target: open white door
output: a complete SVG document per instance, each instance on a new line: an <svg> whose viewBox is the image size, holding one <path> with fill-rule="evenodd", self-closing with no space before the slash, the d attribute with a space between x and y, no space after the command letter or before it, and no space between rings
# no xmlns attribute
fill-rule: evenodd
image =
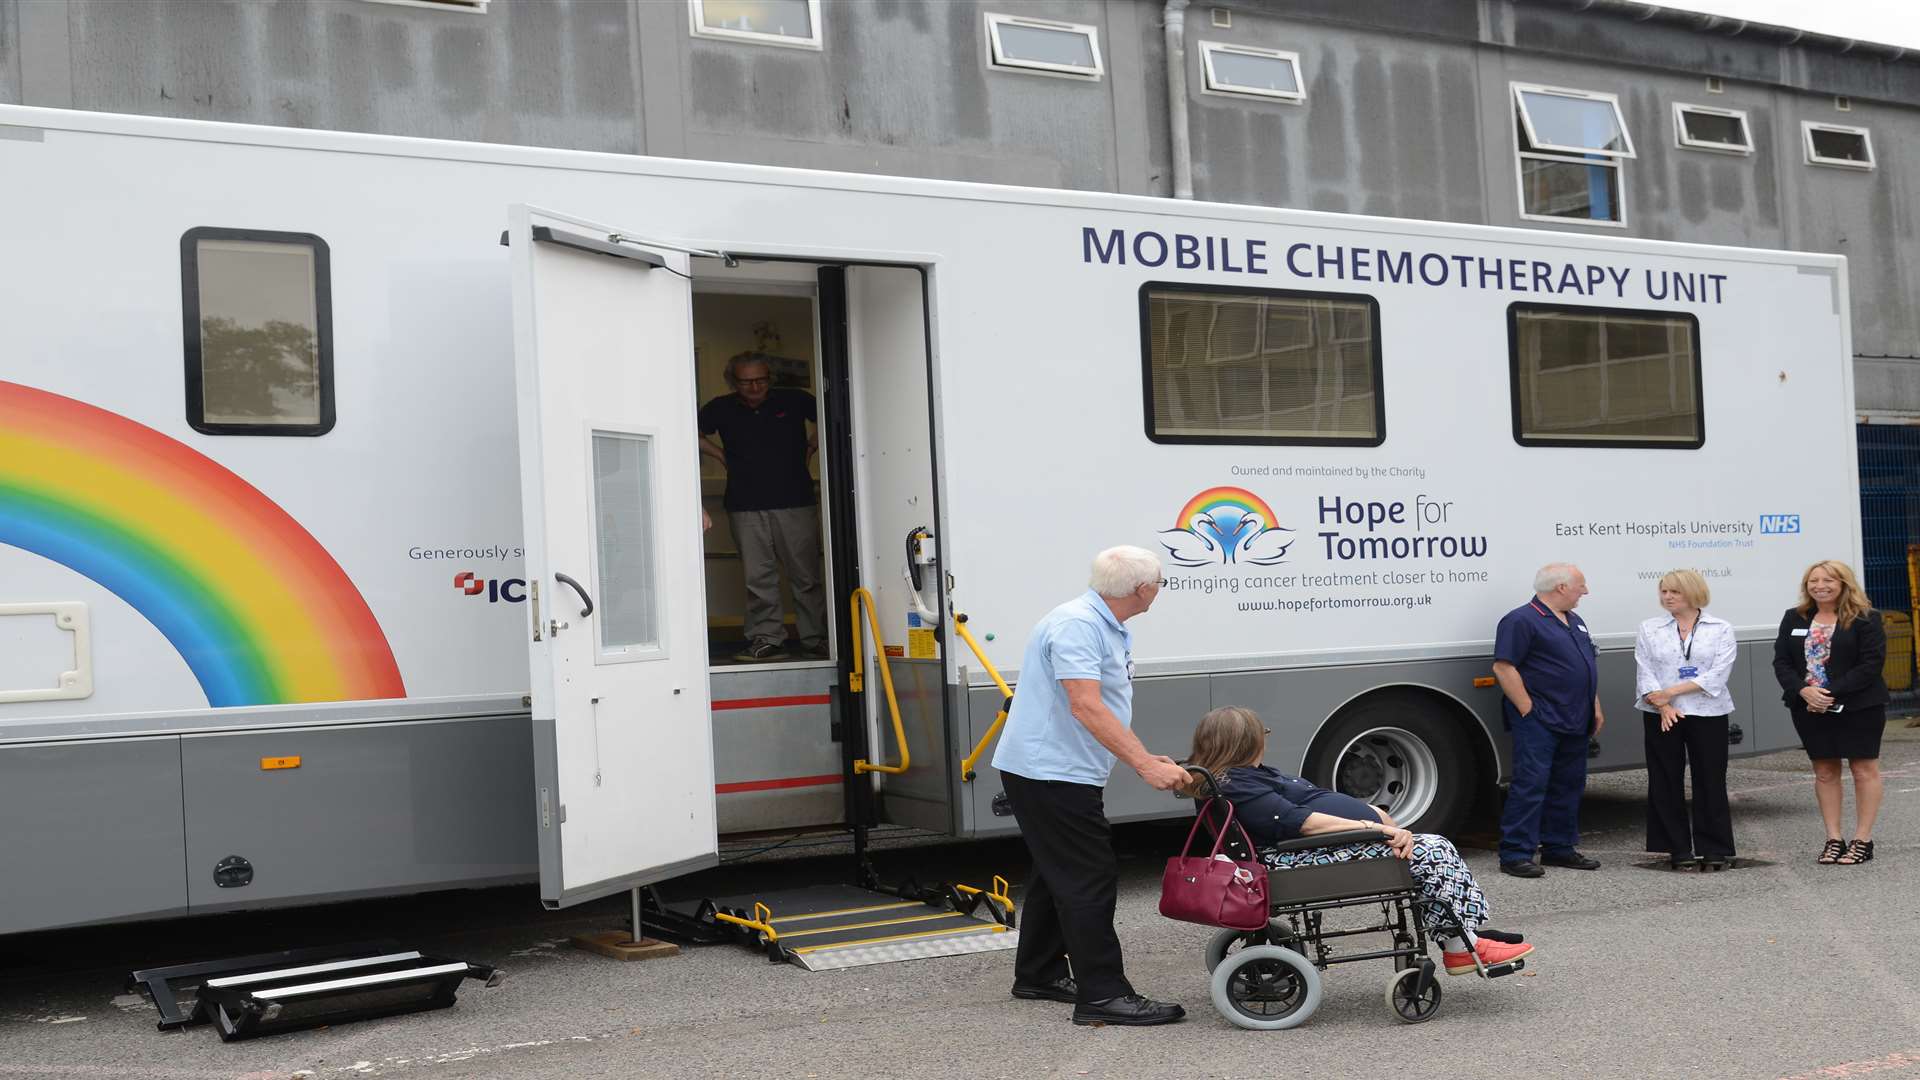
<svg viewBox="0 0 1920 1080"><path fill-rule="evenodd" d="M712 865L717 857L694 399L690 289L686 256L610 241L617 230L525 206L510 210L517 386L541 886L546 906L562 907Z"/></svg>

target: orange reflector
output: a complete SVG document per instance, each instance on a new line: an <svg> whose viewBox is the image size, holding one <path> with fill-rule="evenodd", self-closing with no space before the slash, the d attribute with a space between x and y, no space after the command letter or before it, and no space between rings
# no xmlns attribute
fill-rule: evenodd
<svg viewBox="0 0 1920 1080"><path fill-rule="evenodd" d="M1485 688L1497 685L1497 680L1490 676L1482 676L1473 678L1473 686L1477 688Z"/></svg>
<svg viewBox="0 0 1920 1080"><path fill-rule="evenodd" d="M295 769L301 766L302 760L300 756L283 756L279 757L263 757L260 761L261 770L272 770Z"/></svg>

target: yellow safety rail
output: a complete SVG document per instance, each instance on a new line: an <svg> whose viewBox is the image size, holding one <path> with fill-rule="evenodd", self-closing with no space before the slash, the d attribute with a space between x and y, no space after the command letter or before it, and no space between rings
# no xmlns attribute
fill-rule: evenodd
<svg viewBox="0 0 1920 1080"><path fill-rule="evenodd" d="M852 641L852 667L849 680L849 690L856 693L862 692L864 684L863 667L865 654L862 640L861 611L863 602L874 643L878 650L878 663L894 733L901 757L897 765L874 764L859 758L854 763L855 774L876 773L896 775L907 773L910 764L910 752L891 676L886 649L878 621L873 597L865 587L854 589L850 602Z"/></svg>
<svg viewBox="0 0 1920 1080"><path fill-rule="evenodd" d="M1010 883L1003 877L995 874L990 888L984 892L985 897L1001 907L1010 916L1014 909L1010 896ZM984 891L976 887L956 883L953 887L959 892L972 896L981 895Z"/></svg>
<svg viewBox="0 0 1920 1080"><path fill-rule="evenodd" d="M1013 693L966 626L967 615L956 612L954 616L954 627L1002 693L1002 704L995 719L971 753L964 758L960 764L961 783L967 783L975 778L974 766L1004 724L1011 706Z"/></svg>
<svg viewBox="0 0 1920 1080"><path fill-rule="evenodd" d="M773 927L771 909L763 903L756 902L753 908L754 918L750 919L721 912L716 912L713 918L760 932L770 942L779 940L779 932Z"/></svg>

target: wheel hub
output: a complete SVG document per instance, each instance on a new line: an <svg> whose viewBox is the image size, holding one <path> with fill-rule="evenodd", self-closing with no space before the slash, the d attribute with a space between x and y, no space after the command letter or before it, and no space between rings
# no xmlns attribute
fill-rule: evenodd
<svg viewBox="0 0 1920 1080"><path fill-rule="evenodd" d="M1415 821L1431 807L1440 787L1436 757L1424 739L1405 728L1379 727L1359 733L1343 747L1335 761L1333 775L1335 790L1384 809L1402 823Z"/></svg>

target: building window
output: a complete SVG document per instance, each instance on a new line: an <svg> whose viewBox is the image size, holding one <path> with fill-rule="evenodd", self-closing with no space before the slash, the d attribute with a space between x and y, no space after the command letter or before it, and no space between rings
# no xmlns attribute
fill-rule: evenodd
<svg viewBox="0 0 1920 1080"><path fill-rule="evenodd" d="M1263 97L1298 103L1304 99L1297 53L1203 41L1200 45L1204 71L1203 91L1210 93Z"/></svg>
<svg viewBox="0 0 1920 1080"><path fill-rule="evenodd" d="M692 29L695 35L772 45L813 49L823 48L820 18L819 0L688 0Z"/></svg>
<svg viewBox="0 0 1920 1080"><path fill-rule="evenodd" d="M1140 291L1147 437L1158 443L1378 445L1385 440L1378 307L1372 297L1148 282Z"/></svg>
<svg viewBox="0 0 1920 1080"><path fill-rule="evenodd" d="M478 14L485 14L491 0L372 0L372 2L431 9L462 11Z"/></svg>
<svg viewBox="0 0 1920 1080"><path fill-rule="evenodd" d="M193 429L209 435L323 435L334 425L329 264L328 247L317 235L213 228L195 228L182 237L184 340L187 415Z"/></svg>
<svg viewBox="0 0 1920 1080"><path fill-rule="evenodd" d="M1101 78L1104 70L1099 47L1097 29L1092 26L990 13L986 13L992 66L1047 74L1094 79Z"/></svg>
<svg viewBox="0 0 1920 1080"><path fill-rule="evenodd" d="M1615 95L1513 83L1521 216L1527 219L1609 225L1624 225L1620 160L1636 156Z"/></svg>
<svg viewBox="0 0 1920 1080"><path fill-rule="evenodd" d="M1744 111L1677 103L1673 106L1676 142L1678 147L1742 154L1752 154L1753 144Z"/></svg>
<svg viewBox="0 0 1920 1080"><path fill-rule="evenodd" d="M1704 444L1698 323L1691 314L1516 303L1508 308L1514 437L1523 446L1650 447L1692 449Z"/></svg>
<svg viewBox="0 0 1920 1080"><path fill-rule="evenodd" d="M1875 169L1869 130L1865 128L1810 122L1802 122L1807 163L1863 170Z"/></svg>

